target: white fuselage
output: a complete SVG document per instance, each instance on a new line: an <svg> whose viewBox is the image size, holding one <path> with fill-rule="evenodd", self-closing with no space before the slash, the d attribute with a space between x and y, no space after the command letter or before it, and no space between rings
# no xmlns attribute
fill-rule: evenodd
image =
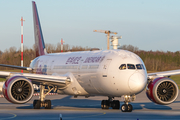
<svg viewBox="0 0 180 120"><path fill-rule="evenodd" d="M71 85L65 89L61 90L63 94L80 95L102 95L115 97L119 97L123 95L131 95L140 93L145 87L147 83L147 72L143 62L140 57L133 53L128 51L122 50L112 50L106 51L93 51L75 52L57 53L41 56L33 60L30 66L33 68L36 74L61 75L67 75L71 74L74 78L74 85ZM137 68L139 64L140 68ZM74 91L72 93L69 91ZM75 89L80 89L78 90Z"/></svg>

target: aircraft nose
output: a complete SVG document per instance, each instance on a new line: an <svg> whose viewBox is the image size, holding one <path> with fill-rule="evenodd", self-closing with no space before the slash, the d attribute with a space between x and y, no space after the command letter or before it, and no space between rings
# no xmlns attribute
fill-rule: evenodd
<svg viewBox="0 0 180 120"><path fill-rule="evenodd" d="M134 92L141 92L145 87L147 82L147 78L145 77L146 76L138 72L134 73L129 79L129 88Z"/></svg>

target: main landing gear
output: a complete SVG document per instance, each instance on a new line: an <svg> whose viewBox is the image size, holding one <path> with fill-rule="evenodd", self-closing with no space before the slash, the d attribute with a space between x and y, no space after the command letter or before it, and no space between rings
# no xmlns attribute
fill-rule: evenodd
<svg viewBox="0 0 180 120"><path fill-rule="evenodd" d="M104 109L109 109L109 107L112 107L112 109L119 109L120 108L120 104L119 100L114 100L113 101L114 97L108 97L108 100L102 100L101 104L101 108ZM129 103L130 101L130 97L132 101L136 100L135 99L135 95L132 96L132 99L131 96L125 95L124 98L124 103L126 103L121 106L121 111L124 112L132 112L133 108L134 107L130 104Z"/></svg>
<svg viewBox="0 0 180 120"><path fill-rule="evenodd" d="M102 100L101 104L101 108L104 109L109 109L109 107L112 107L112 109L119 109L120 108L120 104L119 100L113 100L113 97L108 97L108 100Z"/></svg>
<svg viewBox="0 0 180 120"><path fill-rule="evenodd" d="M40 85L40 100L34 100L33 105L34 109L41 109L39 108L44 107L46 109L51 109L51 100L45 100L46 95L52 91L52 90L56 88L52 87L50 88L48 85L48 90L45 94L44 92L45 90L45 86L44 85Z"/></svg>

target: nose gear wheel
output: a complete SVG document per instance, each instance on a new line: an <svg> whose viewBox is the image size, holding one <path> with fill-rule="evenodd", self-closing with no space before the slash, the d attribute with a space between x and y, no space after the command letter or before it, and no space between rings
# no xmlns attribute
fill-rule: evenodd
<svg viewBox="0 0 180 120"><path fill-rule="evenodd" d="M123 112L127 112L128 108L129 107L125 104L124 103L121 107L121 111Z"/></svg>
<svg viewBox="0 0 180 120"><path fill-rule="evenodd" d="M132 110L133 108L131 104L123 104L121 107L121 111L124 112L132 112Z"/></svg>

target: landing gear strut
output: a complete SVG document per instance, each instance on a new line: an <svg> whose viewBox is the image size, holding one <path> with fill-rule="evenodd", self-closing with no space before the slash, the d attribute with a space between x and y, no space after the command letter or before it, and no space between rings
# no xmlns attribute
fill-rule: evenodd
<svg viewBox="0 0 180 120"><path fill-rule="evenodd" d="M44 100L47 94L51 92L54 88L55 87L50 88L48 85L48 90L45 94L44 92L45 90L45 86L44 85L40 85L40 100L34 100L33 105L34 109L41 109L39 108L44 107L46 109L51 109L51 100Z"/></svg>
<svg viewBox="0 0 180 120"><path fill-rule="evenodd" d="M108 97L108 100L102 100L101 104L101 108L104 109L109 109L109 107L112 107L112 109L119 109L120 108L120 104L119 100L112 100L115 98L112 97Z"/></svg>

